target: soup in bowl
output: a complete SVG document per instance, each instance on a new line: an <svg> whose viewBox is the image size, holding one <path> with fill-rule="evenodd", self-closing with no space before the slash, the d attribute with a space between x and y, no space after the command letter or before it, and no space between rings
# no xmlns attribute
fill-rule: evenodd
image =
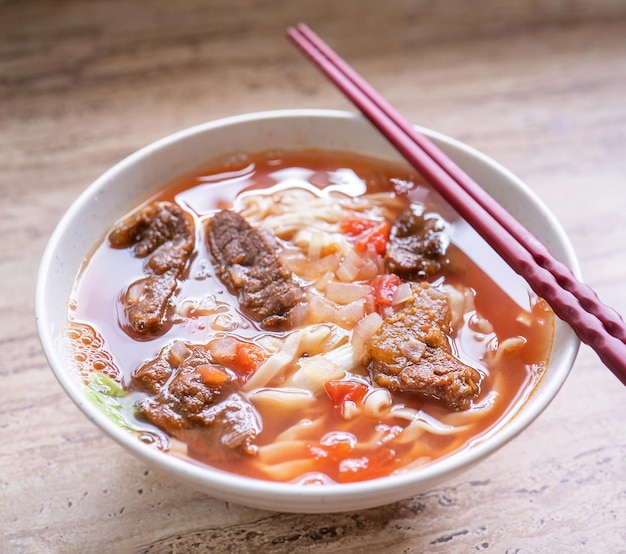
<svg viewBox="0 0 626 554"><path fill-rule="evenodd" d="M389 145L364 119L349 113L323 110L294 110L243 115L197 126L158 141L120 162L90 186L64 216L51 239L41 265L37 293L37 319L43 347L60 384L92 421L139 458L219 498L261 508L298 512L342 511L375 506L423 492L487 456L519 433L547 406L566 378L578 349L577 337ZM484 155L446 136L422 130L532 231L562 260L577 271L576 259L565 234L548 210L516 177Z"/></svg>

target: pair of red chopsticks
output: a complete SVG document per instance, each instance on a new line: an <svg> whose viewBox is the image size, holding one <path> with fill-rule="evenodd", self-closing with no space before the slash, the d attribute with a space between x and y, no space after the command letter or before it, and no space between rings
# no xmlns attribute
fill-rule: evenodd
<svg viewBox="0 0 626 554"><path fill-rule="evenodd" d="M524 277L534 291L548 302L557 316L569 324L582 342L593 348L607 367L626 385L626 325L616 311L600 302L595 292L588 286L578 281L568 267L552 257L546 247L490 196L426 137L417 131L382 97L323 41L304 24L288 29L287 34L320 69L361 111L396 148L517 273Z"/></svg>

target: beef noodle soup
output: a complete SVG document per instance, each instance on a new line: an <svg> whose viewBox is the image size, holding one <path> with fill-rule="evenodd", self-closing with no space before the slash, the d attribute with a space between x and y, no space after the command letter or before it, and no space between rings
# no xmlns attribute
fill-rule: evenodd
<svg viewBox="0 0 626 554"><path fill-rule="evenodd" d="M554 315L547 305L409 168L402 164L343 152L279 151L227 157L165 186L114 224L83 266L75 282L64 338L90 399L120 425L147 443L193 462L260 479L297 483L341 483L366 480L409 470L468 447L495 430L529 397L547 365L553 336Z"/></svg>

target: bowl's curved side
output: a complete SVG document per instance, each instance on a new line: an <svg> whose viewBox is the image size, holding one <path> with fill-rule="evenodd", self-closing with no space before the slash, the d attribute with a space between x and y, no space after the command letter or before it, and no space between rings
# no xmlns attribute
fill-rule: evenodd
<svg viewBox="0 0 626 554"><path fill-rule="evenodd" d="M151 195L155 188L206 163L213 158L234 152L287 148L316 148L352 151L398 159L398 154L365 119L352 113L332 110L282 110L236 116L192 127L164 138L132 154L106 172L86 189L65 214L54 231L42 258L37 279L35 306L38 331L44 352L59 383L84 414L113 439L147 463L167 471L216 497L260 508L297 512L322 512L361 509L399 500L428 489L488 455L518 434L544 410L567 377L578 350L578 340L566 324L557 322L550 369L521 412L495 434L471 448L424 468L383 479L347 485L306 488L248 479L205 468L157 451L115 425L84 397L82 385L58 346L58 340L66 320L74 280L84 261L109 226L133 206ZM421 128L441 148L546 244L555 256L579 273L574 251L562 228L542 202L515 176L485 155L444 135Z"/></svg>

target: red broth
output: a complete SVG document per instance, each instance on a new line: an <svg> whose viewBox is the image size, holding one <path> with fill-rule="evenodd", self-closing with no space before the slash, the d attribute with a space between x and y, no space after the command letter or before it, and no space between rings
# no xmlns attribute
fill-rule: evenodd
<svg viewBox="0 0 626 554"><path fill-rule="evenodd" d="M431 279L433 287L453 287L463 293L463 313L449 338L453 354L483 375L479 393L468 410L452 411L437 401L411 393L389 392L381 408L366 410L362 399L350 406L334 404L325 390L306 395L306 401L265 398L258 391L276 390L289 384L289 370L242 394L254 404L261 430L254 440L254 454L215 459L201 431L189 429L171 438L137 414L136 406L146 394L130 390L115 397L118 421L141 439L197 463L204 463L229 472L269 480L302 483L346 482L377 478L431 462L468 446L492 432L526 400L543 375L552 345L554 316L551 310L411 169L402 164L341 152L311 151L282 151L226 157L164 186L145 202L165 200L177 203L192 216L196 229L196 242L191 264L175 295L177 310L172 325L161 335L141 340L121 327L119 313L120 292L142 276L144 260L136 258L129 249L113 249L105 238L85 263L76 280L71 302L67 335L80 374L97 399L112 392L89 382L96 373L108 375L121 389L128 389L133 371L175 339L203 345L215 337L231 336L254 343L281 342L292 330L264 330L238 308L236 299L216 276L205 238L205 223L217 209L234 208L244 213L257 211L257 196L267 199L267 190L300 188L312 196L349 198L380 194L413 200L440 214L448 223L451 238L445 271ZM287 266L300 270L311 261L287 239L276 239ZM368 395L375 389L364 363L358 363L350 377L366 386ZM328 316L349 338L359 313L344 320L335 315ZM295 327L321 325L306 308ZM341 309L346 305L329 302L323 305ZM307 288L315 281L299 277Z"/></svg>

